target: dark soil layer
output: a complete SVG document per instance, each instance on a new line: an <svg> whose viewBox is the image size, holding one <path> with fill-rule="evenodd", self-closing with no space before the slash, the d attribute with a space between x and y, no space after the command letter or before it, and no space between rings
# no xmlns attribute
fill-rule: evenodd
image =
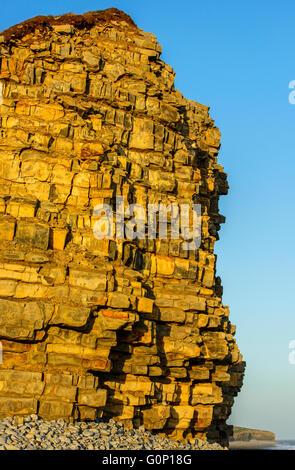
<svg viewBox="0 0 295 470"><path fill-rule="evenodd" d="M73 13L69 13L61 16L37 16L21 23L13 26L0 33L4 37L4 41L7 42L14 39L20 39L26 35L33 32L37 29L41 32L47 28L51 28L52 25L69 24L79 29L89 29L97 24L106 23L113 21L124 21L133 28L137 28L136 24L133 21L130 16L126 14L122 11L116 8L108 8L110 9L96 11L92 12L88 12L82 15L77 15Z"/></svg>

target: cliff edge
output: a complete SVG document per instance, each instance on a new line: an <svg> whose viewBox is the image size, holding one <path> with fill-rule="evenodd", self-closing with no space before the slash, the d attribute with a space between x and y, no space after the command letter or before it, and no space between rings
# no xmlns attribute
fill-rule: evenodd
<svg viewBox="0 0 295 470"><path fill-rule="evenodd" d="M217 161L221 135L208 113L208 107L186 99L174 87L175 72L160 59L161 49L154 35L141 31L125 13L112 9L83 15L68 14L60 17L36 17L0 33L0 123L0 336L3 358L0 368L0 416L37 414L45 419L92 420L99 416L118 419L131 428L143 425L146 429L178 439L197 437L227 442L230 429L226 424L235 397L241 387L245 364L234 339L235 327L229 322L229 309L222 304L222 286L216 270L214 247L223 218L218 211L218 198L228 192L227 176ZM167 216L167 237L119 237L99 238L95 232L99 224L97 208L103 204L113 210L109 229L114 227L119 218L117 203L118 197L126 209L132 203L146 209L149 204L179 206L197 204L201 206L201 245L195 250L189 249L182 238L171 237L171 216ZM126 212L122 222L130 222L130 213ZM144 231L149 220L142 216Z"/></svg>

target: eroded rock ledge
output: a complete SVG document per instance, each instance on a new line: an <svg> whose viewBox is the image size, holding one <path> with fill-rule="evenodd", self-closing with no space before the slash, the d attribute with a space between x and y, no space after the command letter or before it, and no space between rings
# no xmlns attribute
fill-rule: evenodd
<svg viewBox="0 0 295 470"><path fill-rule="evenodd" d="M0 35L1 58L0 223L0 337L3 347L3 363L0 367L0 416L36 414L45 419L92 420L99 416L116 418L129 426L138 426L179 439L195 437L227 441L228 428L226 421L243 378L244 362L233 337L235 329L229 321L229 309L222 304L220 279L216 276L214 246L223 217L218 212L218 196L227 193L228 186L223 168L216 162L221 136L208 113L208 107L186 99L174 87L174 71L160 59L161 49L154 35L140 30L127 15L114 9L103 12L57 17L38 17L11 28ZM113 204L117 195L123 196L126 203L200 203L202 207L202 243L198 252L182 250L181 240L98 240L93 236L94 208L99 203Z"/></svg>

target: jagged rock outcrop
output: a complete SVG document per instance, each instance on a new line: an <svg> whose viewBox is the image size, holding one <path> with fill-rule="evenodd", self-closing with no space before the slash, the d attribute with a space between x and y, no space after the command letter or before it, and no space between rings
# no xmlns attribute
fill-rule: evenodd
<svg viewBox="0 0 295 470"><path fill-rule="evenodd" d="M1 62L0 219L0 338L3 348L3 363L0 367L0 417L36 413L45 419L92 420L98 416L113 417L130 426L144 425L148 429L180 439L196 436L226 441L228 429L226 421L242 381L244 365L233 335L235 331L229 320L229 309L222 304L222 287L215 271L214 243L223 218L218 211L218 196L228 193L226 175L217 161L220 133L208 113L208 107L186 99L174 87L174 71L160 59L161 49L154 35L140 30L127 15L115 9L79 15L70 14L60 17L38 17L11 28L0 35ZM100 203L114 205L116 196L122 196L126 204L199 203L202 207L202 243L197 251L183 249L182 240L166 239L124 240L95 238L93 229L98 218L93 210Z"/></svg>

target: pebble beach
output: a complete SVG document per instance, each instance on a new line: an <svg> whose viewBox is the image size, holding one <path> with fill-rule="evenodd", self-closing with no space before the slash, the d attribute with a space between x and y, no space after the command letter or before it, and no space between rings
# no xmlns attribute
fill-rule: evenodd
<svg viewBox="0 0 295 470"><path fill-rule="evenodd" d="M198 439L193 440L189 443L182 443L155 435L141 427L137 429L126 429L121 423L111 420L105 422L101 420L97 420L93 422L77 422L73 424L69 424L62 419L55 421L45 421L36 415L32 415L23 419L23 423L19 423L18 418L7 418L0 421L0 450L227 450L216 443L212 444Z"/></svg>

